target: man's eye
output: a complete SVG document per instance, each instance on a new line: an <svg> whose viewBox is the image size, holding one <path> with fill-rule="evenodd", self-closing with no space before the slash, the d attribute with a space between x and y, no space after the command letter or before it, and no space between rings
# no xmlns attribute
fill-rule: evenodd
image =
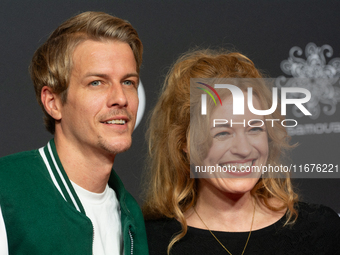
<svg viewBox="0 0 340 255"><path fill-rule="evenodd" d="M96 80L96 81L91 82L90 85L94 86L98 86L101 85L101 81Z"/></svg>
<svg viewBox="0 0 340 255"><path fill-rule="evenodd" d="M125 85L129 85L127 86L134 85L134 82L130 81L131 80L127 80L122 83Z"/></svg>

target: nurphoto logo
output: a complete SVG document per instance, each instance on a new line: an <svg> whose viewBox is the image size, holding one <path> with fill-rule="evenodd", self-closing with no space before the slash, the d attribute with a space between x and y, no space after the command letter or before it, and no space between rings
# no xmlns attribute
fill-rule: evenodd
<svg viewBox="0 0 340 255"><path fill-rule="evenodd" d="M287 105L292 105L299 109L304 115L308 116L312 115L303 104L306 103L311 99L311 92L305 88L293 87L281 88L281 115L287 115ZM228 89L231 93L233 101L233 115L244 115L245 98L244 93L239 87L231 84L215 84L214 87L202 82L197 82L195 83L203 85L212 91L217 97L222 107L222 101L220 96L215 89ZM272 87L272 106L268 109L255 109L253 102L253 87L247 87L247 105L250 112L256 115L263 116L272 114L277 109L278 103L278 91L277 87ZM210 92L205 88L195 87L202 90L207 93L205 94L201 94L201 115L207 115L207 94L210 96L214 102L215 106L217 106L216 100L211 92ZM213 119L213 127L217 124L225 124L229 123L231 126L237 124L242 124L246 127L246 121L240 122L233 122L233 120L221 119ZM294 119L286 119L280 122L283 127L295 127L299 123ZM298 98L290 98L286 95L293 93L303 95ZM274 121L278 121L278 119L266 119L264 120L270 122L273 127ZM265 122L261 120L256 119L257 122L261 122L261 126L263 126ZM247 121L248 126L251 126L251 124L254 120ZM294 124L290 125L286 122L293 122Z"/></svg>
<svg viewBox="0 0 340 255"><path fill-rule="evenodd" d="M305 115L312 115L302 104L308 102L311 98L311 93L307 89L303 88L291 87L281 88L281 114L286 116L286 105L290 104L294 105L299 108L301 112ZM215 88L229 89L231 93L233 100L233 115L244 115L244 95L242 90L235 85L227 84L215 84ZM272 93L272 98L273 100L271 108L266 110L259 110L254 108L253 103L253 99L252 86L247 88L248 95L247 99L248 107L251 112L256 115L269 115L273 113L276 109L278 104L278 97L277 88L273 86ZM201 114L206 116L207 106L206 94L201 94ZM305 98L294 98L296 99L287 98L287 93L301 93L305 95ZM209 87L215 93L222 104L220 97L214 88L204 83L199 83ZM208 93L213 99L216 106L216 102L211 93L205 89L198 87Z"/></svg>

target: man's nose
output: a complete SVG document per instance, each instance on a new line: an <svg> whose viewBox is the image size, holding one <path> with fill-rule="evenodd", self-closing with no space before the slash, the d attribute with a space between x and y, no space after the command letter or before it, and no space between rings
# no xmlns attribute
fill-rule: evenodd
<svg viewBox="0 0 340 255"><path fill-rule="evenodd" d="M126 107L128 103L127 96L126 98L126 93L124 90L122 85L120 84L112 84L108 92L108 102L107 100L108 107L111 107L116 106L120 108L121 107Z"/></svg>

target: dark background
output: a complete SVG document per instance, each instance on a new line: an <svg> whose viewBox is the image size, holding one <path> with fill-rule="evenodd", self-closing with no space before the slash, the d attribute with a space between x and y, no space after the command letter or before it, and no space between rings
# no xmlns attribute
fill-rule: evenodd
<svg viewBox="0 0 340 255"><path fill-rule="evenodd" d="M290 49L297 45L303 50L308 43L313 42L319 47L326 44L332 46L334 55L326 60L340 56L340 35L338 27L340 23L340 1L284 0L247 0L181 1L177 0L167 1L125 1L93 0L71 1L62 0L54 1L17 1L1 0L0 7L0 121L0 157L20 151L41 148L53 137L44 129L42 118L43 114L36 101L33 86L28 73L28 66L33 53L47 38L54 29L69 17L84 11L103 11L130 21L137 30L144 45L144 59L141 71L141 78L146 94L146 110L142 121L133 134L133 146L129 151L117 157L114 167L123 180L128 190L142 203L140 183L146 152L145 132L147 123L146 118L156 101L164 77L171 63L182 53L193 47L221 47L241 52L253 60L257 67L265 72L269 78L285 75L280 67L280 63L288 58ZM339 164L339 133L318 135L293 136L292 142L299 142L299 146L292 152L292 160L294 164L317 163L330 163ZM340 214L339 179L295 179L295 183L303 200L328 205ZM315 122L337 122L340 118L340 105L333 116L322 116ZM300 123L314 123L306 117Z"/></svg>

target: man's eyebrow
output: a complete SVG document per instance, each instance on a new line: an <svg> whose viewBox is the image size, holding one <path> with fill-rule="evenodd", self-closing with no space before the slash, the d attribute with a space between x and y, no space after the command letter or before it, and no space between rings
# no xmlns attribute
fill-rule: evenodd
<svg viewBox="0 0 340 255"><path fill-rule="evenodd" d="M109 77L109 75L102 73L95 73L89 72L87 73L86 73L84 77L86 78L89 77L93 76L100 77L106 79L110 78ZM137 77L138 81L139 79L139 74L137 73L127 73L129 74L125 74L122 78L122 80L132 77Z"/></svg>
<svg viewBox="0 0 340 255"><path fill-rule="evenodd" d="M95 76L103 78L108 78L109 76L110 75L99 73L93 73L89 72L84 75L85 78L93 76Z"/></svg>
<svg viewBox="0 0 340 255"><path fill-rule="evenodd" d="M136 77L138 80L139 82L139 74L137 73L129 73L125 75L124 75L122 79L124 80L125 79L132 77Z"/></svg>

